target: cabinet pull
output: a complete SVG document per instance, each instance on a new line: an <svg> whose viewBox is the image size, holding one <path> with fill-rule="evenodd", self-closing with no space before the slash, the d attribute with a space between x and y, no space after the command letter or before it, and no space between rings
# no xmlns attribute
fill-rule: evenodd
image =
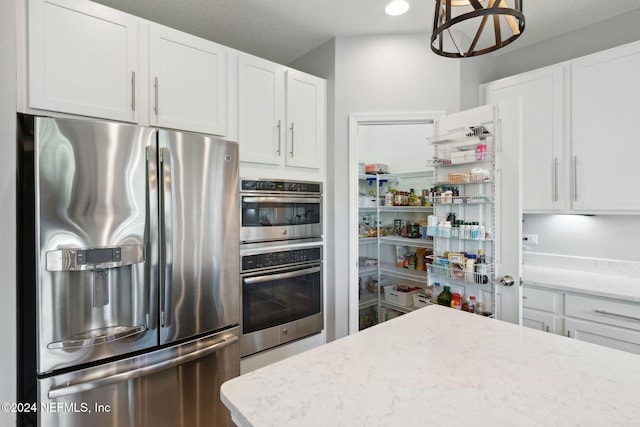
<svg viewBox="0 0 640 427"><path fill-rule="evenodd" d="M574 201L578 201L578 156L574 156Z"/></svg>
<svg viewBox="0 0 640 427"><path fill-rule="evenodd" d="M558 172L559 162L558 157L554 158L553 181L553 201L556 202L559 200L558 177Z"/></svg>
<svg viewBox="0 0 640 427"><path fill-rule="evenodd" d="M546 325L546 332L549 332L550 329L548 325Z"/></svg>
<svg viewBox="0 0 640 427"><path fill-rule="evenodd" d="M567 330L567 337L571 338L570 334L570 330Z"/></svg>
<svg viewBox="0 0 640 427"><path fill-rule="evenodd" d="M640 321L640 318L632 316L610 312L609 312L605 310L594 310L595 313L612 316L619 317L636 321Z"/></svg>
<svg viewBox="0 0 640 427"><path fill-rule="evenodd" d="M155 77L154 82L154 96L155 94L154 110L155 114L158 115L158 77Z"/></svg>
<svg viewBox="0 0 640 427"><path fill-rule="evenodd" d="M132 106L132 111L135 111L135 107L136 101L135 97L136 93L136 89L135 70L134 72L133 70L131 79L132 87L132 101L131 108Z"/></svg>
<svg viewBox="0 0 640 427"><path fill-rule="evenodd" d="M291 147L290 154L292 158L294 155L294 124L292 121L290 129L291 131Z"/></svg>
<svg viewBox="0 0 640 427"><path fill-rule="evenodd" d="M281 154L281 132L282 134L281 127L281 120L278 120L277 128L278 130L278 146L277 153L279 157Z"/></svg>

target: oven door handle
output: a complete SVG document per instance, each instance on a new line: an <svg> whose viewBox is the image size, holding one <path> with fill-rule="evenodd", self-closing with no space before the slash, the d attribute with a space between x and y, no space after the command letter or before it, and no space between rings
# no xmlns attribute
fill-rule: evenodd
<svg viewBox="0 0 640 427"><path fill-rule="evenodd" d="M321 271L321 267L317 266L301 270L297 270L289 272L275 274L244 278L243 281L244 284L252 284L284 279L301 276L308 274L316 273Z"/></svg>
<svg viewBox="0 0 640 427"><path fill-rule="evenodd" d="M278 203L320 203L322 198L318 197L285 197L263 196L258 197L250 196L246 196L242 197L242 203L261 203L265 202Z"/></svg>

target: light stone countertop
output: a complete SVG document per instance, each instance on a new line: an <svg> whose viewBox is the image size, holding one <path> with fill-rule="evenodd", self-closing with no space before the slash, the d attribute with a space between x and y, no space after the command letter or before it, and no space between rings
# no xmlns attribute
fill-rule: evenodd
<svg viewBox="0 0 640 427"><path fill-rule="evenodd" d="M640 424L640 356L434 305L423 308L360 332L300 354L226 382L221 389L222 400L230 410L235 421L241 427L278 426L322 427L331 426L477 426L628 426Z"/></svg>
<svg viewBox="0 0 640 427"><path fill-rule="evenodd" d="M622 299L627 301L640 302L640 263L636 262L596 259L532 253L524 254L523 273L523 283L560 291L587 293L596 296Z"/></svg>

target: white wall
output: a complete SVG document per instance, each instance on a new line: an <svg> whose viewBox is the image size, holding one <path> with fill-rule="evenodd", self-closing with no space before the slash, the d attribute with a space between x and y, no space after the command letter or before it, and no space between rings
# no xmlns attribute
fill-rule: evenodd
<svg viewBox="0 0 640 427"><path fill-rule="evenodd" d="M581 215L529 214L524 216L523 227L523 234L538 234L538 245L523 244L524 251L558 255L640 262L640 216L610 215L585 216Z"/></svg>
<svg viewBox="0 0 640 427"><path fill-rule="evenodd" d="M16 238L16 94L16 0L2 0L0 4L0 142L2 149L0 160L0 193L3 197L0 207L0 234L2 238L2 246L0 250L0 269L2 276L0 283L0 359L0 402L16 402L16 396ZM15 424L15 414L0 412L0 426Z"/></svg>
<svg viewBox="0 0 640 427"><path fill-rule="evenodd" d="M358 162L367 164L376 163L382 163L388 166L389 173L419 172L433 169L426 161L433 158L433 147L426 139L434 135L434 125L424 123L404 124L377 124L363 125L359 127L358 142Z"/></svg>

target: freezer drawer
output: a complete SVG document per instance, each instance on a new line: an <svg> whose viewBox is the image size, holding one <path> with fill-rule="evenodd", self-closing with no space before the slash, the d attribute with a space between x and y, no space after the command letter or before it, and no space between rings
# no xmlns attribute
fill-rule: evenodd
<svg viewBox="0 0 640 427"><path fill-rule="evenodd" d="M234 327L224 332L164 349L95 367L38 380L38 425L50 427L90 426L95 427L128 426L132 427L159 426L232 426L229 413L220 400L220 387L223 382L239 375L239 327Z"/></svg>

